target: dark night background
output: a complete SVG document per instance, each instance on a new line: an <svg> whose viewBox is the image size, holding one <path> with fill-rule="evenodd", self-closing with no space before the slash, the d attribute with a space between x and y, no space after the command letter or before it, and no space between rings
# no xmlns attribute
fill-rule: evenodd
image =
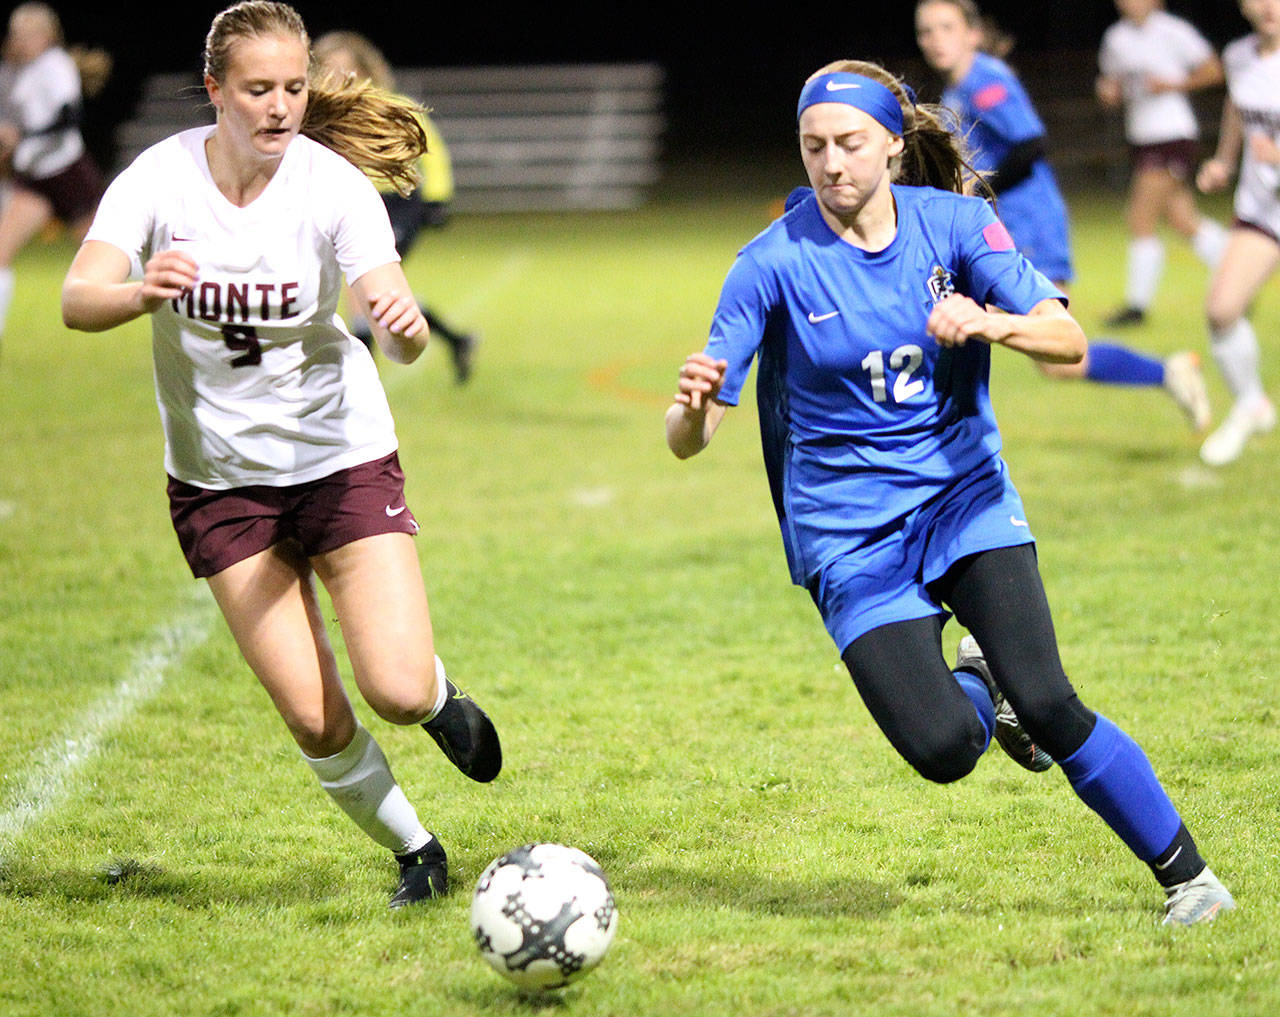
<svg viewBox="0 0 1280 1017"><path fill-rule="evenodd" d="M644 5L585 3L503 5L497 3L311 2L296 2L313 36L334 28L360 30L382 48L394 66L440 66L578 62L653 61L665 67L668 132L663 146L670 160L718 159L788 145L793 98L807 73L833 58L856 57L880 60L897 71L922 76L912 29L914 0L794 6ZM88 140L109 166L113 123L129 113L141 80L151 71L198 70L205 31L221 4L141 3L59 5L68 42L100 46L112 53L116 68L109 88L89 106ZM1017 40L1010 62L1021 70L1053 63L1056 53L1095 51L1103 30L1117 17L1111 0L1036 3L989 0L980 6ZM1248 30L1233 0L1171 0L1168 9L1190 19L1218 47ZM937 84L926 80L914 82L926 98Z"/></svg>

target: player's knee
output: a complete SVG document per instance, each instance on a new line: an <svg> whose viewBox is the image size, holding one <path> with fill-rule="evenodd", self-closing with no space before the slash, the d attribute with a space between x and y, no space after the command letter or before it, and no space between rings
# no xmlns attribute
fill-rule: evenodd
<svg viewBox="0 0 1280 1017"><path fill-rule="evenodd" d="M949 729L943 725L932 727L927 737L919 738L903 755L919 775L932 782L944 784L959 780L972 772L985 747L986 739L979 733L976 718L972 724L954 724Z"/></svg>
<svg viewBox="0 0 1280 1017"><path fill-rule="evenodd" d="M1245 309L1233 298L1211 293L1206 301L1205 312L1208 325L1212 332L1223 332L1230 328L1243 316Z"/></svg>
<svg viewBox="0 0 1280 1017"><path fill-rule="evenodd" d="M366 692L365 697L368 704L381 719L395 725L406 726L419 723L432 712L436 699L435 677L433 673L422 680L403 680L392 683L383 683L373 690Z"/></svg>
<svg viewBox="0 0 1280 1017"><path fill-rule="evenodd" d="M337 754L347 747L355 731L354 718L326 718L320 713L307 716L295 716L287 720L290 731L301 751L310 758L321 759Z"/></svg>

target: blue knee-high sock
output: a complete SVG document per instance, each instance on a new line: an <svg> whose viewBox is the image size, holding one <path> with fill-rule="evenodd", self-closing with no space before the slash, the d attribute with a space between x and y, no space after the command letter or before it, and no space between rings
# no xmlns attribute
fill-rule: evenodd
<svg viewBox="0 0 1280 1017"><path fill-rule="evenodd" d="M954 675L962 690L966 694L973 704L986 735L986 741L988 745L994 732L995 720L995 713L990 694L984 682L977 676L967 671L954 671Z"/></svg>
<svg viewBox="0 0 1280 1017"><path fill-rule="evenodd" d="M1142 386L1161 386L1164 381L1164 365L1161 360L1127 347L1112 343L1091 341L1088 346L1088 359L1085 376L1088 380L1103 384Z"/></svg>
<svg viewBox="0 0 1280 1017"><path fill-rule="evenodd" d="M1140 746L1114 724L1098 713L1094 729L1079 750L1058 763L1079 797L1104 820L1142 861L1149 863L1167 849L1181 828L1181 819Z"/></svg>

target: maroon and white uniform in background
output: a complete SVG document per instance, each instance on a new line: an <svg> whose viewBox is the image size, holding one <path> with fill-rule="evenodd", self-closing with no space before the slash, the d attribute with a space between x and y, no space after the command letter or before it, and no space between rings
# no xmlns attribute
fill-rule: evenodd
<svg viewBox="0 0 1280 1017"><path fill-rule="evenodd" d="M1240 220L1261 227L1280 239L1280 165L1259 160L1251 152L1250 137L1264 135L1280 146L1280 50L1265 55L1259 52L1257 35L1250 35L1230 43L1223 52L1223 60L1230 100L1240 114L1244 132L1243 156L1234 201L1234 213Z"/></svg>
<svg viewBox="0 0 1280 1017"><path fill-rule="evenodd" d="M82 102L80 73L69 54L61 47L53 47L16 71L6 105L24 136L14 151L12 162L16 174L35 179L48 178L68 168L85 154L84 144L78 126L69 125L49 130L59 119L65 106L78 110Z"/></svg>
<svg viewBox="0 0 1280 1017"><path fill-rule="evenodd" d="M349 334L336 312L342 278L352 282L372 269L399 260L383 202L365 175L339 155L304 136L293 138L266 190L246 207L235 206L216 188L208 164L204 144L214 128L210 125L178 133L145 151L108 187L86 239L112 243L139 265L164 248L188 252L199 266L197 285L188 297L167 302L152 315L156 392L166 439L165 468L170 475L195 486L218 490L254 484L288 487L386 456L398 447L392 417L371 354Z"/></svg>
<svg viewBox="0 0 1280 1017"><path fill-rule="evenodd" d="M1186 93L1180 91L1152 92L1147 85L1148 78L1180 83L1215 54L1211 45L1188 21L1161 10L1155 10L1139 25L1124 19L1109 27L1103 36L1099 56L1100 71L1105 75L1121 81L1125 106L1125 137L1131 145L1149 145L1178 140L1195 140L1198 135L1198 124Z"/></svg>

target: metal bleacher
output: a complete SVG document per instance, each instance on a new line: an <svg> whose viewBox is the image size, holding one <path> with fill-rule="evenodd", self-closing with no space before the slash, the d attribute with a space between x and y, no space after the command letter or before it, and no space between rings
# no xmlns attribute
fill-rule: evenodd
<svg viewBox="0 0 1280 1017"><path fill-rule="evenodd" d="M455 209L462 211L518 211L635 208L644 202L648 188L658 180L661 136L666 123L662 109L663 71L653 64L590 64L499 67L397 68L397 89L425 105L451 152L456 188ZM196 74L154 74L145 81L134 115L117 129L116 142L119 166L126 165L143 149L179 130L212 122L212 111Z"/></svg>

